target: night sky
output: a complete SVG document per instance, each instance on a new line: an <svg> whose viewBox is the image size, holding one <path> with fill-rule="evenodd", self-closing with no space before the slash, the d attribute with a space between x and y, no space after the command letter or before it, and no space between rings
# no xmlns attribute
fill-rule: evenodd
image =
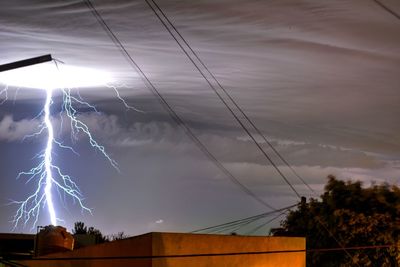
<svg viewBox="0 0 400 267"><path fill-rule="evenodd" d="M231 95L293 167L317 192L321 193L329 173L341 179L358 179L368 184L372 181L400 184L400 20L372 0L333 1L279 0L200 0L196 1L158 0L159 4L185 38ZM61 224L70 229L75 221L83 221L109 234L124 231L128 234L138 234L151 231L188 231L269 211L234 185L193 143L162 107L108 36L82 1L60 0L1 0L0 5L0 64L49 53L69 65L88 67L111 72L125 101L144 112L128 111L115 96L114 90L105 86L79 89L81 96L100 110L99 115L82 108L80 118L90 126L95 137L119 164L120 174L97 152L91 148L83 135L73 143L67 130L56 132L61 139L73 146L81 156L55 149L55 160L66 172L74 177L84 196L85 205L93 209L93 215L83 212L71 201L57 202L58 216L66 221ZM105 20L162 95L212 153L244 184L271 205L282 207L296 203L298 199L260 153L154 15L144 1L96 0L94 4ZM45 147L46 135L24 140L24 136L35 131L40 121L36 116L44 106L45 94L43 90L24 88L10 88L7 101L0 106L0 233L12 230L12 217L17 207L8 203L12 200L24 200L34 189L34 183L24 178L16 179L17 174L32 167L37 162L32 158ZM272 157L300 193L308 197L313 195L276 157ZM380 0L392 10L400 14L400 2L396 0ZM43 209L39 225L49 224L47 209ZM32 224L17 227L16 232L31 232ZM55 102L53 112L55 123L58 110ZM267 227L257 234L267 233Z"/></svg>

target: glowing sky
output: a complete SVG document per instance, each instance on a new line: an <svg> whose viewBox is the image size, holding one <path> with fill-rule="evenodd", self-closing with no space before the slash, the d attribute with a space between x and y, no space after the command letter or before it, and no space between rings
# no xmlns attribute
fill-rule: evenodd
<svg viewBox="0 0 400 267"><path fill-rule="evenodd" d="M2 84L6 84L11 87L17 87L43 89L76 88L103 86L114 82L109 72L81 67L66 65L62 63L54 64L54 62L44 63L12 70L13 71L7 71L0 73L0 80Z"/></svg>
<svg viewBox="0 0 400 267"><path fill-rule="evenodd" d="M279 151L314 188L321 190L328 174L334 174L343 179L351 178L371 181L400 183L400 21L371 0L319 1L280 0L272 1L240 0L179 1L159 0L159 4L229 92L270 139ZM264 208L239 190L205 158L168 116L113 44L81 1L17 0L0 2L0 64L7 62L50 53L67 64L110 72L127 102L145 112L127 111L108 86L84 87L79 94L102 110L100 117L83 108L81 116L119 164L120 174L108 165L100 155L91 149L83 136L74 144L81 155L76 157L60 151L55 159L76 178L88 207L93 208L93 215L81 214L78 207L71 205L64 224L70 229L74 221L81 220L108 233L123 231L132 234L154 231L187 231L265 212ZM267 201L277 206L290 205L296 201L295 196L271 168L264 166L262 157L183 54L143 1L113 1L97 0L94 4L155 85L199 137L239 179ZM45 144L45 138L22 141L23 136L33 132L39 122L35 117L45 102L45 91L11 88L9 100L0 107L0 146L2 159L0 163L0 232L8 232L15 207L3 205L14 199L22 199L32 187L24 181L14 179L19 171L32 166L32 158ZM400 4L395 0L380 0L399 14ZM59 135L68 138L70 133L56 130ZM306 193L305 189L298 184L299 191ZM45 216L40 223L49 223ZM289 176L292 182L298 183L294 177ZM17 230L28 232L30 227Z"/></svg>

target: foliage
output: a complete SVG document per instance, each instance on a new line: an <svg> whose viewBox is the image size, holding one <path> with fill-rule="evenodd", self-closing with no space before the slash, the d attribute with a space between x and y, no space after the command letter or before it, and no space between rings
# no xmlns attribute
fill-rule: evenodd
<svg viewBox="0 0 400 267"><path fill-rule="evenodd" d="M305 236L307 241L307 249L389 245L395 245L389 248L378 248L359 250L312 252L307 253L307 266L400 266L400 218L400 188L394 185L373 185L367 188L363 187L361 182L346 182L337 180L334 176L330 176L321 199L310 199L308 203L303 199L299 204L297 209L289 212L286 218L281 223L281 228L271 230L272 235L291 236Z"/></svg>
<svg viewBox="0 0 400 267"><path fill-rule="evenodd" d="M110 239L106 236L103 236L103 235L100 230L97 229L93 227L89 227L89 228L82 222L75 222L74 227L71 232L75 235L80 234L94 235L96 239L96 243L102 243L110 241L108 240Z"/></svg>
<svg viewBox="0 0 400 267"><path fill-rule="evenodd" d="M122 240L127 238L130 237L123 232L119 232L116 234L112 234L109 238L111 241Z"/></svg>
<svg viewBox="0 0 400 267"><path fill-rule="evenodd" d="M96 243L101 243L120 240L128 238L129 236L124 233L123 231L116 234L113 234L109 236L104 236L101 232L101 231L93 227L89 227L89 228L82 222L75 222L74 227L71 232L75 235L77 234L81 234L94 235L96 238Z"/></svg>
<svg viewBox="0 0 400 267"><path fill-rule="evenodd" d="M83 222L75 222L74 227L72 230L72 232L74 235L77 234L87 234L88 232L87 228Z"/></svg>

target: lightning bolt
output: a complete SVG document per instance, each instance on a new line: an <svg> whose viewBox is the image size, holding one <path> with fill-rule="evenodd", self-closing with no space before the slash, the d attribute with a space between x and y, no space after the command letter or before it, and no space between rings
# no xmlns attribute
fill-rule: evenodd
<svg viewBox="0 0 400 267"><path fill-rule="evenodd" d="M47 207L48 212L51 224L56 225L62 221L57 215L53 197L54 190L56 189L62 201L62 194L72 199L74 203L78 204L82 211L92 213L91 209L84 205L82 193L72 177L62 172L61 168L54 163L53 158L53 151L54 147L70 150L75 154L79 154L71 147L64 144L56 139L53 124L52 110L53 100L53 89L46 89L46 99L42 111L35 117L41 121L36 132L30 135L25 136L24 139L27 138L37 137L47 133L46 148L35 156L40 160L38 164L27 171L21 171L16 178L27 177L26 184L32 181L36 182L35 190L24 201L11 201L18 206L17 210L12 220L14 229L23 222L24 227L31 222L33 223L32 229L36 225L39 219L41 209ZM96 150L108 161L111 166L119 172L118 164L108 153L103 145L97 142L91 132L89 127L79 118L79 107L83 106L98 114L97 108L83 99L78 92L77 96L73 95L71 89L59 89L62 93L62 102L60 114L60 118L61 130L63 128L64 120L64 115L69 121L69 126L71 130L71 139L76 141L82 133L88 140L90 145ZM114 90L117 97L127 109L131 109L139 112L143 112L129 105L121 96L116 86L105 84L105 86ZM0 93L3 100L0 100L0 104L4 103L8 97L8 85Z"/></svg>

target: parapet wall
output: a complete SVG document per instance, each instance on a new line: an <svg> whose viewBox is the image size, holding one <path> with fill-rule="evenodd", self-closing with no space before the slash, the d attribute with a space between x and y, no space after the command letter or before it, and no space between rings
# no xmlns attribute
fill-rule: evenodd
<svg viewBox="0 0 400 267"><path fill-rule="evenodd" d="M306 259L305 249L306 245L305 238L291 237L263 237L196 234L174 233L149 233L144 235L102 244L82 248L69 252L52 254L32 260L19 261L22 265L33 266L72 266L76 267L111 266L154 267L207 267L211 266L220 267L244 267L270 267L274 266L285 267L305 267Z"/></svg>
<svg viewBox="0 0 400 267"><path fill-rule="evenodd" d="M221 267L225 266L268 267L278 266L283 267L304 267L306 256L304 251L306 247L306 243L305 238L289 237L265 237L243 236L210 235L200 234L153 233L153 255L188 255L193 254L193 257L169 258L153 259L152 267L165 267L169 266L180 267L190 266L197 267L216 266ZM198 256L202 254L207 256Z"/></svg>

